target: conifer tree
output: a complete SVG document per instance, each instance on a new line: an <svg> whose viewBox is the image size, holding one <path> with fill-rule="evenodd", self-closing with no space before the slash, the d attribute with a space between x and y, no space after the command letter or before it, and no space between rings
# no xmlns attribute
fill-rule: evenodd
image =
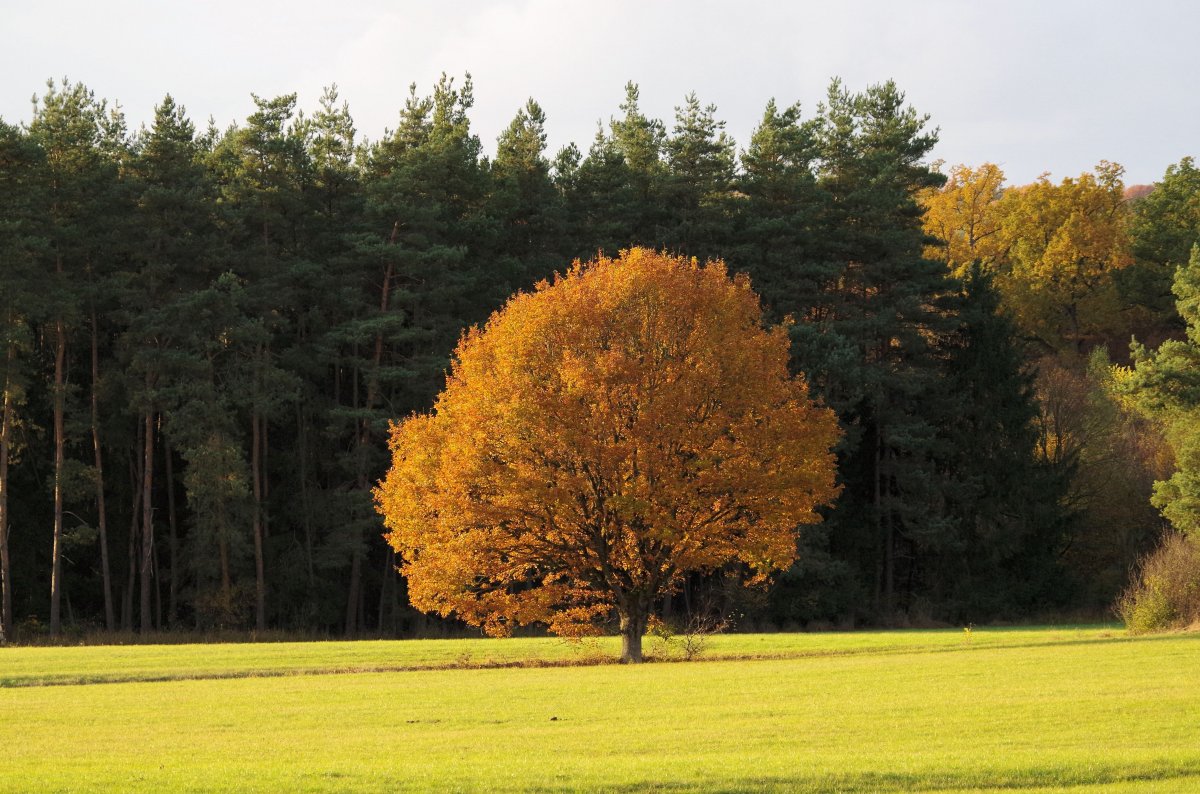
<svg viewBox="0 0 1200 794"><path fill-rule="evenodd" d="M492 169L492 186L487 209L499 226L494 250L500 270L509 272L509 292L519 287L528 287L562 267L564 222L561 198L551 178L551 166L545 157L545 115L539 104L530 98L498 140L497 154Z"/></svg>
<svg viewBox="0 0 1200 794"><path fill-rule="evenodd" d="M1138 408L1163 424L1175 458L1175 470L1169 477L1155 483L1152 502L1177 530L1193 536L1200 535L1200 245L1193 246L1188 263L1177 270L1173 282L1177 310L1187 325L1187 338L1182 340L1168 340L1153 352L1135 342L1133 346L1134 370L1124 373L1120 383L1121 390L1133 399Z"/></svg>
<svg viewBox="0 0 1200 794"><path fill-rule="evenodd" d="M847 486L837 509L837 529L831 529L835 553L853 562L873 586L875 611L887 616L903 606L897 598L898 583L908 580L903 566L919 538L946 532L948 519L940 509L934 458L944 394L939 385L938 345L951 328L952 319L940 305L949 288L943 266L922 258L924 239L915 195L943 179L924 162L937 137L924 129L928 120L906 104L902 93L890 81L854 95L834 80L820 114L818 177L827 198L822 220L827 236L823 257L840 265L835 280L822 285L818 314L824 331L836 339L817 348L829 357L807 364L849 428L841 467Z"/></svg>
<svg viewBox="0 0 1200 794"><path fill-rule="evenodd" d="M384 437L390 417L429 406L462 326L481 319L508 281L478 254L478 241L490 234L490 220L484 214L489 177L478 137L471 132L468 113L475 99L469 74L460 87L444 75L428 97L419 97L412 86L398 129L374 147L368 156L369 185L365 188L365 230L356 237L354 249L362 292L360 308L336 331L344 346L342 360L348 378L337 417L350 425L350 444L344 451L353 499L335 544L348 554L350 563L344 624L347 634L358 632L365 609L364 564L370 551L383 553L382 544L367 542L372 535L378 538L379 521L371 507L370 488L387 463L378 441Z"/></svg>
<svg viewBox="0 0 1200 794"><path fill-rule="evenodd" d="M38 266L42 253L45 216L42 152L22 130L0 121L0 285L0 645L13 634L13 572L10 554L11 474L19 448L15 433L32 375L29 358L33 347L33 323L38 320L41 307Z"/></svg>
<svg viewBox="0 0 1200 794"><path fill-rule="evenodd" d="M210 257L216 242L211 210L213 192L203 165L204 154L185 110L168 94L156 108L154 124L142 139L133 168L136 180L138 245L121 285L121 313L124 327L117 351L128 380L127 391L140 418L142 443L141 631L151 628L151 581L156 562L153 501L157 450L160 445L164 457L172 453L169 446L158 444L159 427L175 425L168 416L188 387L183 381L193 373L185 360L195 352L189 349L188 329L179 323L179 309L187 296L207 287L214 267ZM177 520L173 509L168 511L168 622L177 618L181 567ZM160 490L174 491L175 483L168 479Z"/></svg>
<svg viewBox="0 0 1200 794"><path fill-rule="evenodd" d="M978 264L967 271L957 308L959 328L948 340L945 390L954 396L954 407L942 429L948 453L940 457L948 513L954 522L953 531L920 548L927 599L941 604L951 617L966 622L1023 614L1061 604L1065 595L1060 557L1074 517L1067 507L1067 490L1073 470L1070 460L1059 466L1039 453L1038 412L1033 373L1025 361L1014 324L1000 309L1000 298L989 277Z"/></svg>
<svg viewBox="0 0 1200 794"><path fill-rule="evenodd" d="M734 142L724 131L725 122L716 120L716 105L702 106L694 93L689 93L683 106L676 107L676 121L672 135L663 142L669 176L665 180L663 201L671 214L670 226L664 233L665 245L701 258L716 257L723 254L731 236L732 193L735 175L736 155Z"/></svg>
<svg viewBox="0 0 1200 794"><path fill-rule="evenodd" d="M29 130L32 138L42 149L45 159L48 217L48 247L44 267L51 298L47 320L52 368L53 501L49 625L52 636L60 633L63 584L64 515L67 483L66 449L68 442L66 417L72 392L68 377L68 358L72 332L81 322L83 290L87 272L95 265L100 253L101 222L108 191L115 179L115 165L101 151L105 106L83 84L66 82L60 86L51 82L37 105Z"/></svg>

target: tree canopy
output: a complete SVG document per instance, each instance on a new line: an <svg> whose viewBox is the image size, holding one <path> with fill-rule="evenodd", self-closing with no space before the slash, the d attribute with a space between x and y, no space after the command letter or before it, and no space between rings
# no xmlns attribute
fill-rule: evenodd
<svg viewBox="0 0 1200 794"><path fill-rule="evenodd" d="M633 249L614 259L600 258L515 297L482 328L469 330L456 350L452 371L432 413L416 415L392 427L393 467L375 494L417 608L460 617L494 634L506 634L516 625L545 622L556 634L584 634L614 611L619 615L625 660L641 661L641 636L654 603L679 586L685 574L740 562L755 583L795 561L797 527L821 521L816 509L836 496L834 446L840 434L833 412L810 399L804 379L788 374L788 339L785 327L762 328L760 304L745 275L729 278L725 266Z"/></svg>

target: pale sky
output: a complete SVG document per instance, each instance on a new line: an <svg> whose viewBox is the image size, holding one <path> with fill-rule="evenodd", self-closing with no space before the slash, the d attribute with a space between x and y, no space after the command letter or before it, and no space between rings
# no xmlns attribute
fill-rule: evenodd
<svg viewBox="0 0 1200 794"><path fill-rule="evenodd" d="M570 140L586 152L597 126L617 113L627 79L640 83L643 111L672 123L674 108L690 90L716 106L730 133L744 147L768 100L799 102L810 116L834 75L856 90L891 77L942 134L934 156L950 163L996 161L1016 184L1050 171L1055 179L1089 169L1102 158L1124 164L1127 184L1153 182L1184 155L1200 155L1200 49L1196 45L1200 6L1195 0L1072 0L773 2L614 0L587 3L550 0L456 2L264 0L0 0L0 116L11 123L30 119L30 98L52 77L84 82L98 95L121 103L133 128L152 119L153 107L169 91L201 127L211 115L222 128L252 111L251 92L264 96L298 92L301 108L314 109L323 86L336 82L350 106L360 134L376 140L394 123L412 81L426 94L440 73L472 73L477 94L472 124L491 154L496 137L530 95L546 110L551 154Z"/></svg>

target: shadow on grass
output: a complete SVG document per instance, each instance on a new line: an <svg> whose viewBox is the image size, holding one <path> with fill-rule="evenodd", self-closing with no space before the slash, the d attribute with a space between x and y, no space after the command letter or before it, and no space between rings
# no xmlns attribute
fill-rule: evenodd
<svg viewBox="0 0 1200 794"><path fill-rule="evenodd" d="M203 671L184 671L176 673L150 674L134 673L68 674L57 676L0 677L0 689L52 686L69 686L129 683L157 683L179 681L219 680L379 673L530 668L587 667L621 664L619 657L593 657L589 656L563 659L495 660L458 660L433 664L358 665L324 666L296 668Z"/></svg>
<svg viewBox="0 0 1200 794"><path fill-rule="evenodd" d="M713 779L703 782L644 781L614 786L601 786L594 790L617 793L652 792L804 792L808 794L830 794L848 792L880 792L886 794L920 791L972 791L1015 792L1132 784L1152 784L1196 778L1200 791L1200 760L1185 762L1165 760L1131 765L1082 769L1075 766L1053 766L1014 771L903 773L877 772L815 776L799 774L793 777L773 776L741 778L734 780ZM540 794L576 790L568 781L561 786L528 786L521 790Z"/></svg>
<svg viewBox="0 0 1200 794"><path fill-rule="evenodd" d="M431 671L579 667L621 664L618 657L605 654L589 653L569 658L553 659L478 659L467 656L445 662L360 665L331 665L307 667L228 670L187 670L159 673L137 673L37 674L21 676L0 677L0 689L29 687L209 680ZM779 661L868 656L887 656L1015 650L1136 642L1141 643L1186 639L1200 641L1200 632L1132 636L1123 632L1119 634L1078 638L1065 637L1055 640L996 644L967 642L952 644L863 646L856 648L801 649L775 652L732 652L710 651L701 656L689 659L670 656L647 656L647 664L687 664L699 662L734 662Z"/></svg>

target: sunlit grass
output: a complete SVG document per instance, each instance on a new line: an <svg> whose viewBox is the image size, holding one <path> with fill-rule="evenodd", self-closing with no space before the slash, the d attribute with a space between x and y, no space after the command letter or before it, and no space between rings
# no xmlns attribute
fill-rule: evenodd
<svg viewBox="0 0 1200 794"><path fill-rule="evenodd" d="M61 680L109 672L158 678L196 672L268 671L276 677L0 688L0 721L8 738L0 744L0 791L142 791L647 790L682 791L965 791L978 789L1145 791L1200 791L1200 638L1191 634L1133 640L1110 628L1028 630L729 636L713 638L707 656L740 653L763 658L671 664L416 670L346 674L279 675L283 672L365 667L390 659L414 667L454 663L467 652L475 659L561 661L582 653L615 653L615 646L583 651L551 639L105 648L7 649L0 652L0 667L9 683Z"/></svg>
<svg viewBox="0 0 1200 794"><path fill-rule="evenodd" d="M10 648L0 652L0 687L48 684L140 681L349 672L381 672L417 669L590 664L615 661L619 655L619 639L610 636L577 642L554 638L473 639L389 641L244 643ZM978 629L968 634L959 629L831 633L726 634L703 638L702 658L783 658L822 655L977 649L1071 642L1096 642L1124 636L1124 632L1111 626ZM668 659L683 655L678 644L646 638L646 651L651 658Z"/></svg>

